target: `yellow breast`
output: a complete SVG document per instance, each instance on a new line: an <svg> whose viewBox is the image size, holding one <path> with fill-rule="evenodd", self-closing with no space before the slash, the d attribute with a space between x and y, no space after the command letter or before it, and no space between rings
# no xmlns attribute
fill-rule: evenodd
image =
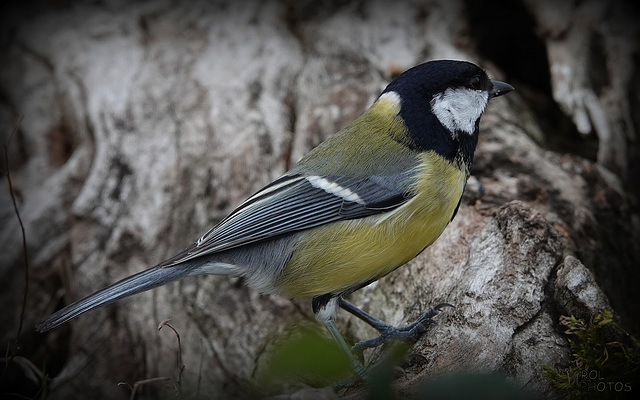
<svg viewBox="0 0 640 400"><path fill-rule="evenodd" d="M414 189L415 196L405 204L390 212L358 220L344 221L313 229L308 232L288 262L276 286L282 294L294 297L307 297L354 288L365 283L382 277L413 258L438 238L452 217L463 191L466 180L466 173L458 168L456 164L445 160L432 151L420 154L421 160Z"/></svg>

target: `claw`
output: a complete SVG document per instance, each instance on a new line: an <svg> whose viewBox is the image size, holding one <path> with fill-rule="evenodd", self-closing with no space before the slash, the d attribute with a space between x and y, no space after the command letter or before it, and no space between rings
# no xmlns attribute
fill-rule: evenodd
<svg viewBox="0 0 640 400"><path fill-rule="evenodd" d="M378 320L374 321L371 320L372 317L367 315L372 326L381 333L378 337L359 342L354 345L351 350L357 354L361 354L365 349L377 347L391 342L396 340L411 341L416 341L427 331L427 323L431 321L440 311L443 307L455 307L448 303L442 303L433 307L413 322L407 325L395 327Z"/></svg>

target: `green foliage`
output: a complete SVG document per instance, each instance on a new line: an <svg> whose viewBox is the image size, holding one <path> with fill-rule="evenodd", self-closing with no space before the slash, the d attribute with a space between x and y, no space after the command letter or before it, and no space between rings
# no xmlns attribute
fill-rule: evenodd
<svg viewBox="0 0 640 400"><path fill-rule="evenodd" d="M278 337L270 350L265 362L256 373L256 379L262 391L270 392L281 386L296 382L316 387L326 386L338 380L351 376L351 369L348 358L332 339L326 335L321 327L316 323L307 324L301 323L288 334Z"/></svg>
<svg viewBox="0 0 640 400"><path fill-rule="evenodd" d="M277 336L266 352L265 360L261 362L255 374L255 390L261 395L280 392L284 387L301 385L316 387L324 387L331 385L339 391L346 389L362 393L363 398L370 400L389 400L405 398L393 388L393 381L402 370L397 367L405 359L410 348L409 344L400 341L387 345L378 363L367 371L368 377L366 382L359 381L354 375L347 357L331 337L326 333L324 328L314 321L309 322L301 321L290 328L287 333Z"/></svg>
<svg viewBox="0 0 640 400"><path fill-rule="evenodd" d="M572 364L569 368L562 371L546 366L542 367L545 374L555 387L564 391L568 399L593 399L630 397L639 390L640 362L640 345L635 338L627 334L613 322L612 312L603 310L591 316L590 322L574 317L561 316L560 323L568 329L564 332L570 336L568 340L572 352L573 360Z"/></svg>
<svg viewBox="0 0 640 400"><path fill-rule="evenodd" d="M489 399L534 399L533 395L503 375L488 373L461 373L438 376L428 380L407 385L396 380L407 373L403 368L412 365L411 343L399 340L385 345L374 366L368 366L366 383L355 379L348 358L319 324L314 321L300 321L291 327L283 334L274 337L271 343L267 347L254 375L252 391L255 397L263 397L284 391L292 392L292 388L301 386L325 387L331 384L340 394L367 400L410 400Z"/></svg>
<svg viewBox="0 0 640 400"><path fill-rule="evenodd" d="M398 366L405 362L411 347L407 342L400 341L396 341L387 345L380 360L376 365L369 368L368 373L367 381L365 385L366 395L366 400L394 400L407 397L393 387L393 383L398 374L405 372Z"/></svg>
<svg viewBox="0 0 640 400"><path fill-rule="evenodd" d="M460 372L435 378L427 382L421 386L415 399L420 400L463 400L467 399L480 400L508 400L512 399L527 400L536 398L532 393L528 392L510 379L498 373L464 372Z"/></svg>

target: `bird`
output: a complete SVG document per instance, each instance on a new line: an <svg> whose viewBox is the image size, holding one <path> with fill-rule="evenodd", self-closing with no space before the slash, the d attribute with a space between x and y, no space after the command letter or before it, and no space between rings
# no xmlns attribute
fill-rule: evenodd
<svg viewBox="0 0 640 400"><path fill-rule="evenodd" d="M36 325L37 332L46 332L88 311L123 298L190 276L209 274L243 277L249 286L262 292L293 298L309 298L316 318L346 353L357 376L367 373L340 333L335 322L338 309L342 308L378 330L381 336L358 343L353 350L375 347L398 338L417 338L425 331L425 325L448 303L438 304L409 325L394 327L365 312L345 299L351 293L383 277L414 258L437 239L457 213L472 165L479 134L479 121L490 100L515 90L507 83L490 79L485 71L469 61L434 60L414 66L393 79L363 114L310 151L286 173L254 194L184 250L152 267L121 280L57 311Z"/></svg>

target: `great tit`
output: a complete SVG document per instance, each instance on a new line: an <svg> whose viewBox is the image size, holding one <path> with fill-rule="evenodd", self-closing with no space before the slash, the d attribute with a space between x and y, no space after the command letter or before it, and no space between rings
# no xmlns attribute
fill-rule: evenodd
<svg viewBox="0 0 640 400"><path fill-rule="evenodd" d="M426 321L435 315L443 305L436 306L412 324L397 328L389 326L343 299L346 295L381 278L412 259L437 239L457 212L473 160L479 132L479 120L490 99L512 91L513 87L506 83L489 79L483 70L469 62L441 60L418 65L401 74L387 86L370 108L360 117L312 150L285 174L250 197L185 250L153 267L126 278L59 310L37 325L38 332L48 331L92 309L134 294L189 276L205 274L242 276L253 287L263 292L289 297L312 297L313 312L347 353L356 372L362 373L363 368L353 355L335 325L336 310L341 307L379 330L382 336L362 343L364 347L375 346L396 337L420 335Z"/></svg>

